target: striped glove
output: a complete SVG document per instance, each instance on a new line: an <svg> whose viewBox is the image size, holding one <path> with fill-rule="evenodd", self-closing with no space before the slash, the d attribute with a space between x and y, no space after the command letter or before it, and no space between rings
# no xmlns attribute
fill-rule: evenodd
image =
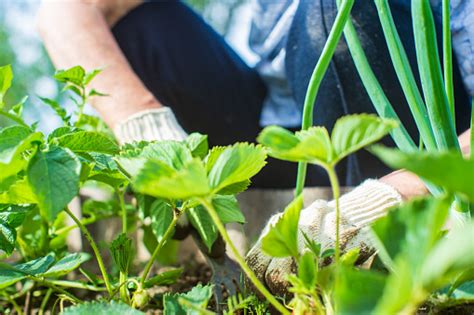
<svg viewBox="0 0 474 315"><path fill-rule="evenodd" d="M392 187L376 180L367 180L352 191L344 195L340 199L341 218L340 223L340 246L342 253L358 246L361 250L359 260L363 262L372 255L374 251L367 228L370 224L387 213L387 209L402 202L402 196ZM261 249L261 238L278 218L278 214L272 217L262 233L261 237L247 255L246 260L257 276L275 294L283 295L287 291L289 284L285 279L287 274L296 272L296 264L292 258L273 258L266 255ZM298 241L301 252L305 246L303 233L320 244L322 252L329 248L334 248L335 240L335 201L328 202L321 200L317 200L308 207L302 210L299 222L299 231Z"/></svg>

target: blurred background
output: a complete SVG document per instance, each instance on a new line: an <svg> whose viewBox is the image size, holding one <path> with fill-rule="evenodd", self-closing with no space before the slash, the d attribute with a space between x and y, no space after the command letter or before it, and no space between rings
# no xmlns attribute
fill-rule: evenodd
<svg viewBox="0 0 474 315"><path fill-rule="evenodd" d="M54 70L40 39L35 24L35 14L41 0L0 0L0 66L11 64L13 68L14 76L13 86L7 95L7 104L12 104L19 101L25 95L29 96L24 111L25 120L29 123L40 121L38 129L47 133L59 125L60 121L49 107L41 103L38 96L55 99L61 102L70 111L73 105L66 99L58 100L60 88L52 78ZM186 3L202 15L205 20L227 39L230 45L251 65L256 62L256 58L249 49L246 40L250 27L250 4L248 0L187 0ZM10 123L0 116L0 128ZM93 113L91 108L87 108L88 113Z"/></svg>

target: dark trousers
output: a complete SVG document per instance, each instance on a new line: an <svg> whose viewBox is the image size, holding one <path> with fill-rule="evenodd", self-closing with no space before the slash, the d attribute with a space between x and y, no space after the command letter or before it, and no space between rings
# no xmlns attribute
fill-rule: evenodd
<svg viewBox="0 0 474 315"><path fill-rule="evenodd" d="M141 5L127 15L114 27L113 32L121 48L134 70L148 88L161 103L172 108L183 128L188 132L198 132L209 135L210 145L225 145L240 141L254 142L261 129L259 121L263 101L266 95L266 88L256 71L245 64L220 35L184 4L177 2L154 2ZM302 105L310 76L321 52L337 12L334 1L315 0L309 1L301 0L288 37L286 64L287 76L296 102ZM374 109L361 82L346 45L342 39L320 88L315 106L314 123L331 129L336 119L346 114L366 112L373 113ZM416 128L392 66L375 8L372 1L356 1L351 16L357 28L367 55L375 73L391 102L414 139L418 138ZM342 185L351 186L359 183L366 178L382 176L390 171L383 164L364 150L339 163L338 174ZM294 186L296 179L296 164L269 158L269 163L254 180L253 187L268 188L288 188ZM392 4L393 15L414 70L416 71L416 61L409 8ZM462 86L459 73L455 71L455 87L459 130L467 128L469 120L468 98ZM328 179L323 170L315 166L309 166L306 184L310 186L329 185ZM390 145L392 141L388 138L383 141Z"/></svg>

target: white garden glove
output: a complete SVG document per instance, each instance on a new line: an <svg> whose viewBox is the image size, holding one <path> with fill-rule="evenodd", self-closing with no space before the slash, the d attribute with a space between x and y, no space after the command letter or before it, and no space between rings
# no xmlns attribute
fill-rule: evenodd
<svg viewBox="0 0 474 315"><path fill-rule="evenodd" d="M114 132L118 140L121 144L134 142L135 141L151 141L174 140L180 141L186 138L187 134L179 124L177 121L173 112L169 107L162 107L160 108L152 109L139 112L131 116L123 122L121 122L115 127Z"/></svg>
<svg viewBox="0 0 474 315"><path fill-rule="evenodd" d="M342 253L359 246L361 250L359 261L363 261L370 257L374 251L370 237L366 227L379 218L385 215L389 208L402 202L402 196L392 187L376 180L367 180L352 191L344 195L340 199L341 218L340 223L340 247ZM289 283L285 280L287 274L296 272L296 264L292 258L271 258L261 251L261 238L271 226L277 221L279 214L272 217L262 233L261 237L247 255L246 260L259 278L275 294L283 295L287 291ZM317 200L308 207L302 210L299 222L299 230L298 243L300 252L305 248L305 242L301 232L303 232L310 238L321 244L321 251L334 247L335 241L335 201L328 202L321 200Z"/></svg>

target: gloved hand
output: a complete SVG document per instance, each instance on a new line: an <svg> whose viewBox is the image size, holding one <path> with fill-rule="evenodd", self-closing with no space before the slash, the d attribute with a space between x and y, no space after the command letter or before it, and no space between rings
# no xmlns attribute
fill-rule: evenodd
<svg viewBox="0 0 474 315"><path fill-rule="evenodd" d="M340 223L340 247L342 253L359 246L361 250L359 261L363 261L371 256L374 250L366 227L379 218L385 215L388 208L398 204L402 201L401 195L392 187L376 180L367 180L352 191L340 197L341 218ZM289 284L285 279L286 274L296 272L296 265L293 258L273 258L266 255L261 249L261 238L271 226L277 221L279 214L272 216L257 242L247 255L246 260L259 278L274 294L283 295L287 291ZM335 247L335 201L328 202L321 200L317 200L308 207L302 210L299 222L299 228L298 243L300 251L306 247L302 231L310 238L321 244L321 251Z"/></svg>
<svg viewBox="0 0 474 315"><path fill-rule="evenodd" d="M179 124L176 119L174 114L169 107L162 107L154 109L146 110L133 115L126 120L120 123L115 127L114 132L119 142L123 144L135 141L150 141L175 140L179 141L184 140L187 136L187 134Z"/></svg>

